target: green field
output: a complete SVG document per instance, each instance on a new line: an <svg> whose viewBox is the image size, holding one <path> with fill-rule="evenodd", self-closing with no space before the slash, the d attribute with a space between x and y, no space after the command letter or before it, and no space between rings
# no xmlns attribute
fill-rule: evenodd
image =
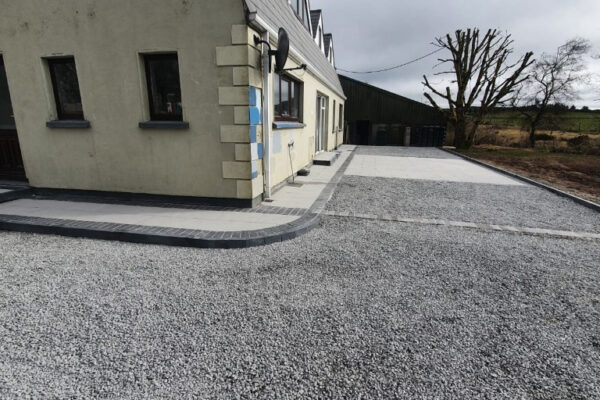
<svg viewBox="0 0 600 400"><path fill-rule="evenodd" d="M560 114L548 113L541 122L538 129L543 130L554 130L570 132L595 133L600 133L600 112L596 111L585 112L581 111L569 111ZM496 111L492 113L484 119L483 124L501 127L510 127L519 128L527 126L525 119L518 111Z"/></svg>

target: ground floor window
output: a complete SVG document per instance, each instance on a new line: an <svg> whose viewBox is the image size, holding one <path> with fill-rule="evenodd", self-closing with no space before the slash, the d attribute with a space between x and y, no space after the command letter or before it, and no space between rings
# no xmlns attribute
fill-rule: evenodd
<svg viewBox="0 0 600 400"><path fill-rule="evenodd" d="M301 121L302 84L285 75L275 74L274 77L274 93L275 119L282 121Z"/></svg>
<svg viewBox="0 0 600 400"><path fill-rule="evenodd" d="M59 120L83 120L84 118L81 97L74 57L62 57L60 58L52 58L47 60L57 109L57 116Z"/></svg>
<svg viewBox="0 0 600 400"><path fill-rule="evenodd" d="M151 120L162 121L183 121L181 93L178 59L177 54L153 54L144 56L150 114Z"/></svg>

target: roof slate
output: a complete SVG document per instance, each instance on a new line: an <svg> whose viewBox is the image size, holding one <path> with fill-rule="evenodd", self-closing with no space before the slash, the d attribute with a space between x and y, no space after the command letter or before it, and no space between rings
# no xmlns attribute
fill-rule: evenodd
<svg viewBox="0 0 600 400"><path fill-rule="evenodd" d="M277 32L280 26L286 29L289 35L290 43L322 77L331 89L342 95L344 92L337 73L335 69L323 53L315 42L313 36L302 24L292 9L287 0L245 0L250 11L255 11L260 18L271 28Z"/></svg>
<svg viewBox="0 0 600 400"><path fill-rule="evenodd" d="M329 34L325 34L324 37L325 53L326 57L329 57L329 54L331 46L332 38L332 34L328 33Z"/></svg>
<svg viewBox="0 0 600 400"><path fill-rule="evenodd" d="M318 31L317 27L318 27L320 19L321 19L322 11L320 10L312 10L311 13L311 22L313 30L313 38L316 38Z"/></svg>

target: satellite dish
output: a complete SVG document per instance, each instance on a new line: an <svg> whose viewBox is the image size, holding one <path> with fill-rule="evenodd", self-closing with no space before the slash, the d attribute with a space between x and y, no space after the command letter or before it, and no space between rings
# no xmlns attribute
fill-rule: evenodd
<svg viewBox="0 0 600 400"><path fill-rule="evenodd" d="M278 73L282 72L285 68L289 53L289 37L287 32L284 28L280 28L278 36L278 43L277 50L273 53L275 53L275 72Z"/></svg>

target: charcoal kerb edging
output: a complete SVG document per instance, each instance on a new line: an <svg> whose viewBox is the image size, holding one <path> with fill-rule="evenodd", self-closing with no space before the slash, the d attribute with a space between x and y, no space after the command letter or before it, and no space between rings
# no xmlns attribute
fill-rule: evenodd
<svg viewBox="0 0 600 400"><path fill-rule="evenodd" d="M0 194L0 204L8 202L25 198L29 198L32 197L33 193L31 189L27 188L28 189L20 189L12 190L12 191Z"/></svg>
<svg viewBox="0 0 600 400"><path fill-rule="evenodd" d="M239 232L235 231L223 232L217 232L175 228L169 228L111 223L56 219L7 215L0 215L0 230L41 234L50 234L63 236L137 243L186 247L231 249L259 246L293 239L313 229L320 222L320 216L313 213L308 213L292 223L261 230Z"/></svg>
<svg viewBox="0 0 600 400"><path fill-rule="evenodd" d="M590 209L600 212L600 204L595 203L553 187L540 182L520 175L486 163L452 150L442 148L442 150L478 165L482 166L495 171L535 186L544 189L562 197L567 198Z"/></svg>

